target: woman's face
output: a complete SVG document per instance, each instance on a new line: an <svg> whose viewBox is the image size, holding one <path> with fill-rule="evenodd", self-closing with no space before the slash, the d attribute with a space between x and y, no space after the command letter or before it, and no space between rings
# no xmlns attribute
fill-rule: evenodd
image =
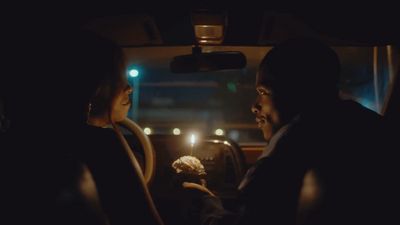
<svg viewBox="0 0 400 225"><path fill-rule="evenodd" d="M132 102L131 101L130 96L133 92L132 88L128 83L125 77L122 87L117 93L112 103L111 119L115 122L119 122L126 118L128 112Z"/></svg>

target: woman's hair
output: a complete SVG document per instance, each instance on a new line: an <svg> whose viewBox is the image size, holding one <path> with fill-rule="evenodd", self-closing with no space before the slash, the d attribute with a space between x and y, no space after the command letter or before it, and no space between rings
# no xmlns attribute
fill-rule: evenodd
<svg viewBox="0 0 400 225"><path fill-rule="evenodd" d="M103 115L106 113L110 113L111 111L112 102L116 95L126 87L123 77L124 71L124 65L123 54L119 49L115 49L115 52L109 52L114 54L114 58L112 59L109 72L104 72L103 79L100 80L94 93L89 102L90 106L89 116L94 116ZM116 66L112 68L111 66Z"/></svg>
<svg viewBox="0 0 400 225"><path fill-rule="evenodd" d="M103 115L106 113L110 114L111 110L112 102L116 95L126 87L124 80L124 56L121 48L111 41L88 31L80 31L70 37L64 49L66 51L67 61L64 68L67 72L67 84L63 85L69 85L71 89L70 93L71 101L75 101L78 105L80 116L82 120L86 121L88 116L94 116Z"/></svg>

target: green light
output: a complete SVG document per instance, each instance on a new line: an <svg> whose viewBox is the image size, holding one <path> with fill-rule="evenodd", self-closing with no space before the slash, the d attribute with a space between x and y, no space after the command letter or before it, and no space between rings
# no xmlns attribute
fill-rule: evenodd
<svg viewBox="0 0 400 225"><path fill-rule="evenodd" d="M227 87L229 91L234 92L238 91L237 90L237 87L236 86L233 82L229 82L228 84L227 82Z"/></svg>
<svg viewBox="0 0 400 225"><path fill-rule="evenodd" d="M139 71L136 69L132 69L129 71L129 75L132 77L138 77L139 75Z"/></svg>

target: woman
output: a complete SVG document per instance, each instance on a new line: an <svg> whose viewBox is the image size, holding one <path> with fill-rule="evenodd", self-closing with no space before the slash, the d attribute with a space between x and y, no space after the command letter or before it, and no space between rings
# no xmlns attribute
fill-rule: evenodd
<svg viewBox="0 0 400 225"><path fill-rule="evenodd" d="M67 63L64 70L66 78L56 92L67 99L66 103L69 107L64 106L63 113L68 112L70 124L66 124L66 127L73 128L74 132L68 135L68 149L73 149L74 155L87 169L80 170L80 193L93 204L100 200L101 207L96 207L101 209L110 224L133 224L139 221L143 221L147 224L162 224L160 219L155 209L136 160L129 157L126 146L126 140L115 123L122 121L126 116L131 104L130 97L132 90L127 81L123 53L119 47L110 41L87 32L83 32L69 37L68 42L63 50L63 56L61 61ZM90 183L90 175L94 179L95 189ZM96 191L99 199L95 200Z"/></svg>

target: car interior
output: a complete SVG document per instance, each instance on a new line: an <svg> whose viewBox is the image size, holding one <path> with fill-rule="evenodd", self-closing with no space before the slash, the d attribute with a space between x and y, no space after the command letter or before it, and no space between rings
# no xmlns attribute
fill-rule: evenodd
<svg viewBox="0 0 400 225"><path fill-rule="evenodd" d="M126 120L119 125L126 140L127 154L138 173L151 215L156 218L157 224L176 225L200 224L195 219L199 212L193 210L194 203L182 189L182 181L171 164L181 156L189 155L198 158L205 167L207 187L219 196L227 209L235 210L234 201L237 195L237 188L246 172L257 160L266 144L250 110L251 105L256 97L255 83L258 66L263 57L275 44L292 37L305 36L321 40L329 44L337 53L342 64L340 83L340 96L345 99L351 99L382 115L391 129L397 130L399 122L399 85L400 46L399 37L395 32L398 21L391 13L382 16L367 14L352 20L353 16L350 12L341 16L321 12L258 9L254 11L219 9L192 9L175 12L148 10L124 10L84 11L64 18L73 20L68 25L86 29L112 40L122 47L127 61L126 75L133 89L132 97L133 103ZM112 224L102 210L101 200L97 194L96 183L85 165L80 165L79 189L98 218L98 224ZM14 118L7 109L7 99L0 98L0 134L5 138L12 127ZM304 197L299 206L299 218L312 204L308 200L313 198ZM303 190L306 195L311 193L315 185L309 177L304 181ZM395 137L397 132L390 132Z"/></svg>

